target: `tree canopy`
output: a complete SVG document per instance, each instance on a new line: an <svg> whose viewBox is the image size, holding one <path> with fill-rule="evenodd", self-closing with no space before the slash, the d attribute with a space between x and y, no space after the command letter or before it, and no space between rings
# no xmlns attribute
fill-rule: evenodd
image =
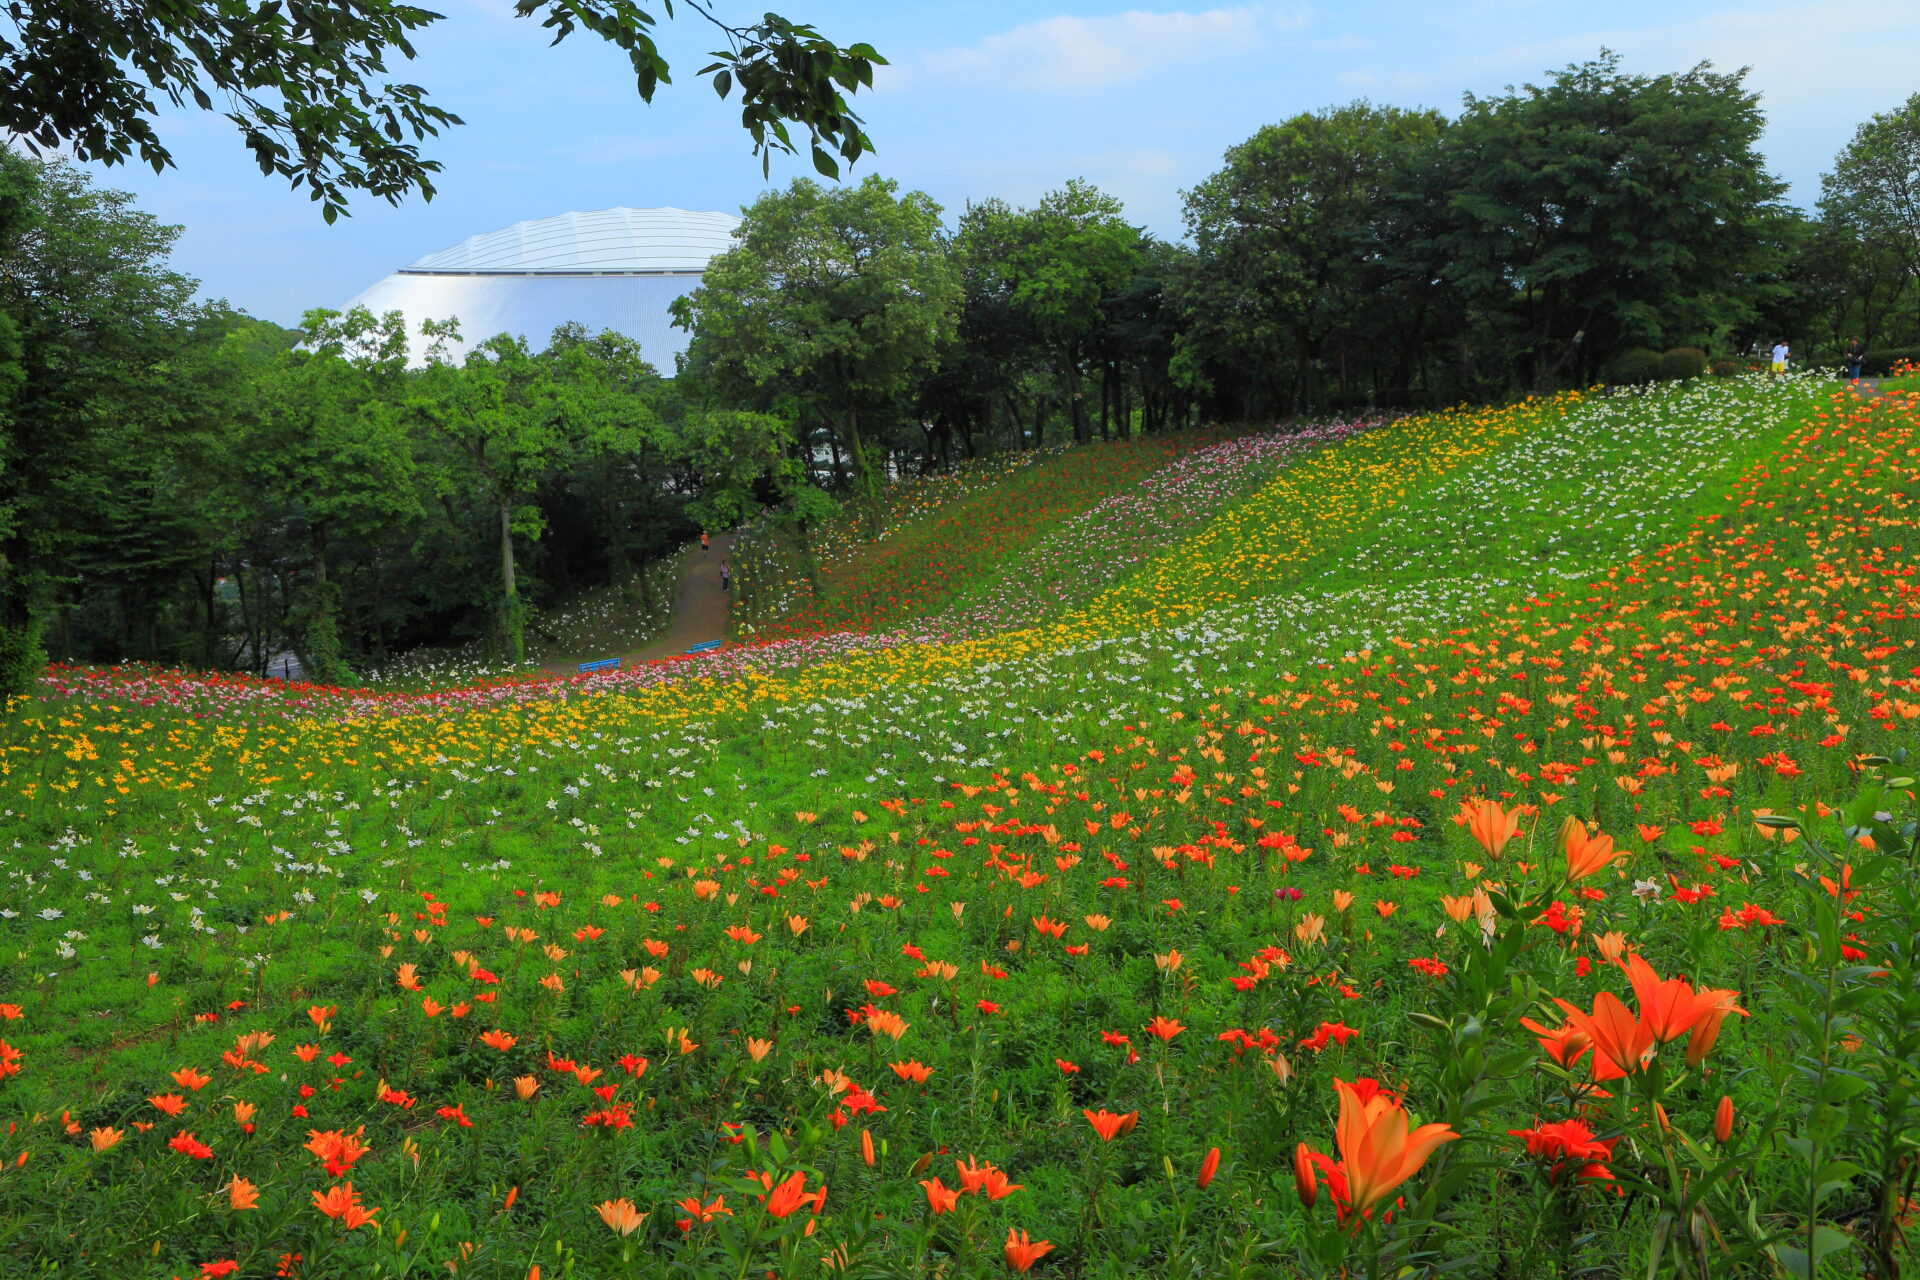
<svg viewBox="0 0 1920 1280"><path fill-rule="evenodd" d="M1847 223L1866 239L1894 253L1910 276L1920 277L1920 94L1915 94L1896 110L1876 115L1861 125L1852 140L1839 155L1833 172L1824 178L1822 207L1829 217Z"/></svg>
<svg viewBox="0 0 1920 1280"><path fill-rule="evenodd" d="M734 248L710 261L698 290L675 303L676 323L695 332L685 366L702 388L737 405L789 416L801 427L803 445L818 430L846 460L853 492L870 510L880 481L871 444L876 426L893 423L921 371L951 332L959 286L943 245L939 206L921 192L899 194L896 182L871 176L856 186L829 189L804 178L747 208Z"/></svg>
<svg viewBox="0 0 1920 1280"><path fill-rule="evenodd" d="M307 191L329 223L345 212L355 191L396 203L414 192L431 199L440 164L422 153L421 142L462 121L417 85L389 78L389 61L414 59L413 38L443 16L400 0L280 0L263 4L212 0L6 0L0 4L0 128L38 149L69 147L78 158L114 164L136 157L159 171L173 162L153 123L162 103L220 111L236 128L262 170ZM810 27L767 12L758 23L736 27L718 19L709 0L679 0L714 29L723 46L699 72L724 100L737 92L742 121L765 168L773 151L795 152L799 129L817 170L830 176L873 148L846 96L872 84L872 69L886 60L864 42L842 47ZM661 15L674 16L672 0L644 7L633 0L514 0L515 16L539 21L557 43L579 30L601 37L627 55L640 99L649 102L671 72L653 37Z"/></svg>

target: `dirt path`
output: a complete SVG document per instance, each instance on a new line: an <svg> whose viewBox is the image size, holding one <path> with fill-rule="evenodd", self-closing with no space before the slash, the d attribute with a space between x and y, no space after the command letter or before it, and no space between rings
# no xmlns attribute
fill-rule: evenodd
<svg viewBox="0 0 1920 1280"><path fill-rule="evenodd" d="M731 532L711 538L711 548L704 553L696 547L690 551L678 589L672 622L661 637L636 653L606 653L598 657L621 657L623 665L684 654L693 645L726 638L730 598L720 583L720 565L727 559L737 535ZM576 664L548 664L543 668L558 675L577 674Z"/></svg>
<svg viewBox="0 0 1920 1280"><path fill-rule="evenodd" d="M711 539L711 549L704 552L697 549L690 551L679 589L672 623L662 637L636 654L623 656L631 660L646 660L684 653L691 646L708 641L726 639L730 596L721 586L720 566L728 558L737 534L729 532Z"/></svg>

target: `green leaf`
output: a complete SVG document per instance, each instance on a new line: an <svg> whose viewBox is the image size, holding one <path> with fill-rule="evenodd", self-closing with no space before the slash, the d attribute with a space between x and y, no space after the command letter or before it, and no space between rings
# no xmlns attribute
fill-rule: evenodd
<svg viewBox="0 0 1920 1280"><path fill-rule="evenodd" d="M1784 1244L1776 1244L1769 1247L1769 1251L1778 1265L1798 1280L1813 1280L1813 1269L1804 1250L1797 1247Z"/></svg>
<svg viewBox="0 0 1920 1280"><path fill-rule="evenodd" d="M1869 1087L1869 1081L1853 1075L1836 1074L1827 1080L1820 1091L1821 1100L1832 1103L1842 1103L1859 1095Z"/></svg>
<svg viewBox="0 0 1920 1280"><path fill-rule="evenodd" d="M816 142L812 146L812 163L816 171L828 178L837 179L839 175L839 166L832 156L828 153Z"/></svg>
<svg viewBox="0 0 1920 1280"><path fill-rule="evenodd" d="M1855 1243L1854 1238L1846 1233L1825 1225L1819 1225L1814 1228L1813 1239L1813 1248L1816 1262L1845 1250Z"/></svg>

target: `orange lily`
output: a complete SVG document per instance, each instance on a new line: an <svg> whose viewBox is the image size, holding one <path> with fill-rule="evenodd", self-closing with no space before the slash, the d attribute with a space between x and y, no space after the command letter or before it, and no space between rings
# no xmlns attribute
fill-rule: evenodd
<svg viewBox="0 0 1920 1280"><path fill-rule="evenodd" d="M1507 845L1518 835L1522 814L1518 809L1511 812L1505 810L1494 800L1482 800L1478 802L1463 802L1461 811L1471 834L1491 859L1497 860Z"/></svg>
<svg viewBox="0 0 1920 1280"><path fill-rule="evenodd" d="M1024 1189L1023 1184L1014 1184L1004 1171L989 1165L986 1169L984 1178L980 1189L989 1201L996 1202L1010 1195L1015 1191Z"/></svg>
<svg viewBox="0 0 1920 1280"><path fill-rule="evenodd" d="M1744 1017L1751 1015L1733 1003L1738 993L1732 990L1706 989L1696 993L1696 1002L1702 1006L1689 1035L1686 1051L1686 1060L1689 1066L1697 1067L1712 1049L1726 1015L1731 1012L1738 1012Z"/></svg>
<svg viewBox="0 0 1920 1280"><path fill-rule="evenodd" d="M1618 997L1609 992L1601 992L1596 998L1592 1014L1562 999L1555 1000L1565 1013L1571 1026L1590 1041L1595 1050L1592 1068L1595 1082L1615 1079L1638 1072L1653 1055L1654 1037L1646 1022L1634 1015Z"/></svg>
<svg viewBox="0 0 1920 1280"><path fill-rule="evenodd" d="M1562 826L1561 837L1566 860L1568 882L1576 882L1602 870L1624 855L1624 851L1615 849L1612 837L1599 833L1589 835L1584 824L1570 815Z"/></svg>
<svg viewBox="0 0 1920 1280"><path fill-rule="evenodd" d="M718 1196L710 1203L704 1203L696 1196L684 1198L677 1202L677 1207L689 1215L687 1219L682 1219L679 1225L683 1231L688 1231L695 1222L704 1223L710 1222L721 1216L732 1216L732 1209L725 1206L723 1196Z"/></svg>
<svg viewBox="0 0 1920 1280"><path fill-rule="evenodd" d="M1103 1109L1096 1111L1083 1109L1083 1113L1094 1129L1104 1141L1111 1141L1117 1136L1131 1131L1137 1121L1138 1111L1121 1114L1112 1113Z"/></svg>
<svg viewBox="0 0 1920 1280"><path fill-rule="evenodd" d="M1037 1261L1054 1247L1047 1241L1031 1241L1027 1232L1010 1228L1004 1246L1004 1252L1007 1264L1014 1272L1027 1273Z"/></svg>
<svg viewBox="0 0 1920 1280"><path fill-rule="evenodd" d="M622 1237L632 1234L645 1220L648 1215L638 1211L632 1202L624 1197L603 1202L595 1207L609 1229Z"/></svg>
<svg viewBox="0 0 1920 1280"><path fill-rule="evenodd" d="M303 1146L321 1161L330 1177L340 1177L358 1160L372 1149L359 1140L365 1126L351 1134L339 1130L331 1131L310 1130L309 1140Z"/></svg>
<svg viewBox="0 0 1920 1280"><path fill-rule="evenodd" d="M1645 959L1636 953L1628 957L1626 968L1643 1020L1658 1043L1666 1043L1685 1035L1715 1006L1730 1002L1735 992L1695 991L1691 984L1681 979L1662 980Z"/></svg>
<svg viewBox="0 0 1920 1280"><path fill-rule="evenodd" d="M171 1078L179 1085L193 1091L197 1091L212 1081L212 1077L190 1066L179 1068L171 1073Z"/></svg>
<svg viewBox="0 0 1920 1280"><path fill-rule="evenodd" d="M934 1216L938 1216L951 1211L956 1207L960 1191L946 1188L939 1178L919 1181L925 1192L929 1207Z"/></svg>
<svg viewBox="0 0 1920 1280"><path fill-rule="evenodd" d="M1571 1024L1555 1029L1546 1028L1530 1018L1521 1018L1521 1024L1536 1035L1542 1048L1555 1063L1563 1067L1570 1067L1592 1047L1592 1041L1586 1034Z"/></svg>
<svg viewBox="0 0 1920 1280"><path fill-rule="evenodd" d="M769 1186L769 1193L765 1200L766 1211L774 1217L783 1219L810 1202L816 1215L823 1208L826 1189L823 1185L817 1192L807 1192L805 1188L806 1174L797 1170L777 1186L772 1186L772 1174L757 1175L763 1186Z"/></svg>
<svg viewBox="0 0 1920 1280"><path fill-rule="evenodd" d="M1411 1130L1408 1114L1398 1101L1382 1090L1363 1091L1359 1086L1336 1080L1335 1087L1340 1099L1340 1113L1335 1134L1349 1181L1351 1200L1364 1214L1419 1170L1435 1148L1459 1137L1447 1125L1435 1123Z"/></svg>
<svg viewBox="0 0 1920 1280"><path fill-rule="evenodd" d="M1438 1147L1459 1137L1448 1125L1436 1123L1410 1128L1410 1117L1400 1102L1370 1079L1353 1082L1334 1081L1341 1102L1335 1137L1342 1158L1338 1164L1306 1147L1296 1153L1296 1180L1306 1202L1312 1164L1326 1172L1340 1222L1370 1216L1373 1209L1416 1173ZM1307 1179L1301 1180L1301 1166L1307 1166Z"/></svg>
<svg viewBox="0 0 1920 1280"><path fill-rule="evenodd" d="M311 1193L315 1207L326 1216L339 1220L347 1229L354 1229L371 1222L378 1209L366 1209L361 1206L350 1182L345 1182L329 1188L324 1192L316 1191Z"/></svg>

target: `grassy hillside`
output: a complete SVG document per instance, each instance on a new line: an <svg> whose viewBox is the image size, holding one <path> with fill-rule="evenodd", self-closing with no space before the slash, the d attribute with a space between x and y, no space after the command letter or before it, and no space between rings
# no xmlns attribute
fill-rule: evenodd
<svg viewBox="0 0 1920 1280"><path fill-rule="evenodd" d="M1179 440L1061 458L923 493L879 546L835 560L845 591L769 613L771 643L609 676L374 695L140 672L57 672L0 736L0 808L14 836L0 859L0 1040L0 1272L167 1276L233 1258L244 1275L392 1276L453 1266L455 1275L1000 1275L1045 1240L1034 1274L1197 1276L1468 1274L1852 1274L1905 1259L1898 1231L1920 919L1908 750L1920 715L1919 397L1858 402L1786 380L1545 399L1326 431L1306 442ZM1425 1159L1387 1166L1355 1126L1402 1119L1448 1127ZM1695 1261L1671 1249L1670 1220L1701 1224ZM347 1182L374 1222L331 1215ZM258 1186L257 1208L235 1207L234 1178Z"/></svg>

